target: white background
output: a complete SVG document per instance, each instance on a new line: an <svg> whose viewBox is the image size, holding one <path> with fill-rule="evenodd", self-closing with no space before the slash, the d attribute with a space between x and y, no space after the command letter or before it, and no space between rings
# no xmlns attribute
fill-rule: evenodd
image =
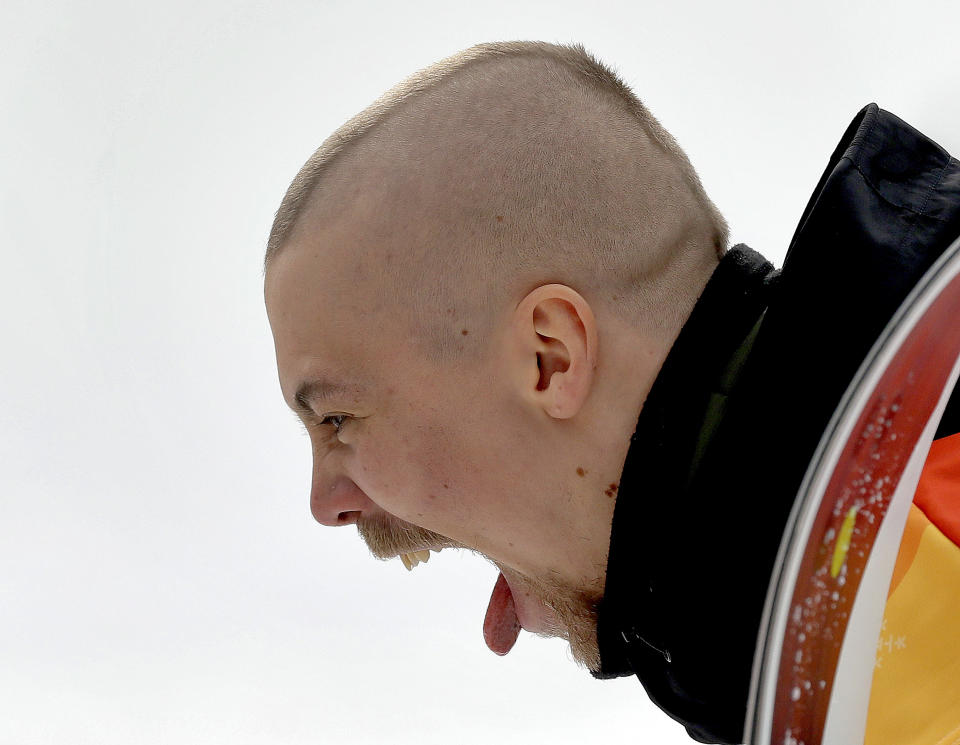
<svg viewBox="0 0 960 745"><path fill-rule="evenodd" d="M273 212L295 171L329 132L406 74L478 41L524 38L580 42L617 68L686 150L731 226L734 242L745 241L778 263L826 160L850 119L870 100L900 115L956 154L960 152L960 61L956 41L960 10L955 2L716 2L392 2L4 2L0 10L0 648L0 743L418 743L685 743L684 731L652 706L634 679L597 682L571 663L563 643L523 636L508 658L496 658L483 644L479 628L496 572L479 558L447 552L409 575L398 562L373 562L353 530L321 529L308 514L309 447L280 398L262 295L261 260Z"/></svg>

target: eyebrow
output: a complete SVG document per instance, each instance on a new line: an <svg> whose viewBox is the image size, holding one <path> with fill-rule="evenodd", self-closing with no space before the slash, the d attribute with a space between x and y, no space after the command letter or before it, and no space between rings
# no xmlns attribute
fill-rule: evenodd
<svg viewBox="0 0 960 745"><path fill-rule="evenodd" d="M315 416L310 404L311 401L325 401L337 396L343 396L350 392L356 392L356 387L342 384L324 379L314 379L303 382L298 388L294 398L293 410L301 416Z"/></svg>

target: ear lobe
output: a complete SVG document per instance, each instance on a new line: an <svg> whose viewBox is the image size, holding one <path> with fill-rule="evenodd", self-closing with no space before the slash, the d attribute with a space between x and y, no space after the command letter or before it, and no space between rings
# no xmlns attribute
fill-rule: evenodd
<svg viewBox="0 0 960 745"><path fill-rule="evenodd" d="M574 290L564 285L554 284L538 287L525 297L516 310L515 329L520 338L521 364L531 370L531 376L524 375L523 379L536 381L535 386L525 391L525 395L552 417L562 419L573 417L582 407L591 389L597 357L597 333L596 324L590 305Z"/></svg>

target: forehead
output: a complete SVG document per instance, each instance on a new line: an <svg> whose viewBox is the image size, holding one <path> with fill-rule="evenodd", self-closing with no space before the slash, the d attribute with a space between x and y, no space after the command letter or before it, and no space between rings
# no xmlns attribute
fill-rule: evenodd
<svg viewBox="0 0 960 745"><path fill-rule="evenodd" d="M293 242L273 258L267 269L264 288L266 308L275 344L280 381L285 399L293 405L298 389L306 382L320 380L353 387L373 376L378 360L387 352L381 323L377 321L378 310L363 300L371 295L369 283L359 276L343 251L323 249L314 245Z"/></svg>

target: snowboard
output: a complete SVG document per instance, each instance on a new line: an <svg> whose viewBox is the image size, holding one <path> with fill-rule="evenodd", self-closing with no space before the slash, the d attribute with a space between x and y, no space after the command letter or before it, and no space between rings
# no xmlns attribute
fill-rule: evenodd
<svg viewBox="0 0 960 745"><path fill-rule="evenodd" d="M910 506L936 428L960 372L960 238L956 239L918 283L882 333L858 371L826 429L806 473L785 530L766 599L754 661L744 740L750 745L855 745L863 742L876 651L888 590Z"/></svg>

